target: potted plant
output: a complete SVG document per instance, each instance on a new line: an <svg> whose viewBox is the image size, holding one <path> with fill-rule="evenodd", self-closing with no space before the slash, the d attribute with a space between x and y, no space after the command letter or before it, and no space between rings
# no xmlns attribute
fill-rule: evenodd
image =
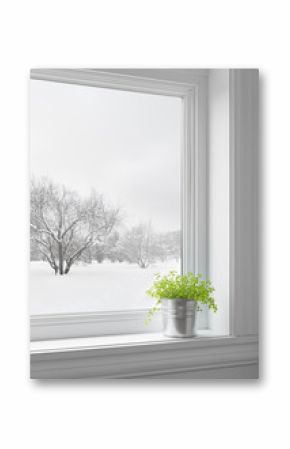
<svg viewBox="0 0 290 449"><path fill-rule="evenodd" d="M162 310L163 319L164 335L171 337L191 337L195 335L195 319L196 311L202 310L202 305L206 305L210 309L216 312L217 306L212 295L214 289L209 280L202 280L200 273L196 276L191 272L181 275L174 271L170 271L169 274L161 277L159 273L155 274L155 279L151 288L148 289L146 293L150 296L156 299L154 306L149 310L146 321L148 323L157 311Z"/></svg>

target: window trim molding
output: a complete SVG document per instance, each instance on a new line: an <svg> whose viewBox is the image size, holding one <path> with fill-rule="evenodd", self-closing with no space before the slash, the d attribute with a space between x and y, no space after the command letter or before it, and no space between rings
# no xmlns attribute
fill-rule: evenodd
<svg viewBox="0 0 290 449"><path fill-rule="evenodd" d="M127 75L103 70L91 69L31 69L30 74L30 79L57 82L69 84L75 84L87 86L132 91L161 95L178 96L182 97L192 90L192 89L200 84L204 78L199 75L192 76L192 83L175 80L175 81L151 77L138 76L138 69L136 69L136 75Z"/></svg>
<svg viewBox="0 0 290 449"><path fill-rule="evenodd" d="M81 348L70 347L59 349L47 350L46 352L35 350L31 352L31 378L38 379L62 379L101 378L122 379L155 378L172 375L177 379L182 378L184 374L189 373L192 378L202 379L205 371L215 372L216 369L222 369L233 368L236 373L232 378L240 378L240 368L251 367L255 373L253 377L258 378L258 340L256 336L230 337L205 337L190 339L153 340L141 343L106 345L91 345Z"/></svg>
<svg viewBox="0 0 290 449"><path fill-rule="evenodd" d="M98 87L180 97L183 101L183 135L181 165L181 181L182 237L182 270L203 273L206 277L208 272L207 255L207 142L207 77L199 74L199 71L192 71L191 82L178 81L178 71L175 81L150 77L138 76L138 68L135 75L127 75L92 69L31 69L30 79L36 80L75 84L93 87ZM145 327L144 322L147 311L145 309L137 311L115 312L107 312L107 328L103 319L105 313L88 313L40 315L31 316L31 340L41 339L73 337L88 337L95 331L95 335L104 335L118 333L135 333L138 326L144 333L161 329L161 320L155 317L151 326ZM207 310L198 315L197 325L203 329L208 327ZM91 323L86 329L85 322Z"/></svg>
<svg viewBox="0 0 290 449"><path fill-rule="evenodd" d="M161 315L159 314L147 325L145 325L145 320L149 309L134 309L136 310L113 311L100 312L66 313L42 315L34 315L30 317L30 341L40 341L57 339L62 338L73 338L90 337L110 335L118 335L127 333L147 333L158 332L162 330Z"/></svg>

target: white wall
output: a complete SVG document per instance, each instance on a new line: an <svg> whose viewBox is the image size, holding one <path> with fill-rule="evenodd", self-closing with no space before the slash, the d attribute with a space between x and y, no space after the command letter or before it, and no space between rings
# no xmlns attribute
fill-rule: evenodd
<svg viewBox="0 0 290 449"><path fill-rule="evenodd" d="M233 335L257 335L259 331L258 314L259 316L260 274L260 267L263 259L260 254L260 237L262 230L260 219L261 204L260 191L260 175L261 157L259 153L259 71L255 69L236 69L230 71L230 174L230 199L231 209L230 220L231 238L230 253L230 280L231 313L232 317L231 323Z"/></svg>
<svg viewBox="0 0 290 449"><path fill-rule="evenodd" d="M209 313L209 325L219 334L227 334L229 331L229 70L221 69L214 69L209 71L208 92L209 103L208 107L209 115L208 144L209 184L208 188L209 208L208 213L209 219L208 226L209 248L209 276L212 281L215 288L215 296L219 309L217 314Z"/></svg>

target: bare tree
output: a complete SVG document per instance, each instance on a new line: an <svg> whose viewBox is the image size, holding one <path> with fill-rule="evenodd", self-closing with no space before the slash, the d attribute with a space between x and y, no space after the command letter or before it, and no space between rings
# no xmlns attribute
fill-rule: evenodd
<svg viewBox="0 0 290 449"><path fill-rule="evenodd" d="M180 258L181 236L180 231L170 231L168 232L163 232L156 235L156 245L157 249L158 257L161 261L163 261L174 258L176 261Z"/></svg>
<svg viewBox="0 0 290 449"><path fill-rule="evenodd" d="M148 225L142 223L137 226L132 227L129 231L127 231L123 237L122 244L123 248L123 252L125 259L132 263L136 263L142 268L147 268L150 264L154 262L156 258L156 245L155 236L151 224L146 224Z"/></svg>
<svg viewBox="0 0 290 449"><path fill-rule="evenodd" d="M103 242L95 245L91 252L92 259L97 261L98 263L102 263L106 258L112 262L116 262L119 258L119 246L120 238L118 230L113 230L109 236L105 238Z"/></svg>
<svg viewBox="0 0 290 449"><path fill-rule="evenodd" d="M79 260L86 250L103 241L110 233L114 227L118 219L118 210L106 207L103 200L102 196L98 195L93 190L88 198L82 199L76 192L69 190L64 186L57 185L47 179L43 179L37 180L33 179L31 183L31 239L36 243L43 257L49 264L56 274L64 275L70 271L72 265Z"/></svg>

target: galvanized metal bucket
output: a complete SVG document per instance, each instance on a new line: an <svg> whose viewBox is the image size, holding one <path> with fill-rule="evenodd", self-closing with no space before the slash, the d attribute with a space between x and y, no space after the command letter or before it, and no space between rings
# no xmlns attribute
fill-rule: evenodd
<svg viewBox="0 0 290 449"><path fill-rule="evenodd" d="M163 298L161 303L162 305L161 307L163 319L163 325L164 335L170 337L191 337L195 336L195 323L196 305L194 300L190 300L178 298L172 299L167 299Z"/></svg>

